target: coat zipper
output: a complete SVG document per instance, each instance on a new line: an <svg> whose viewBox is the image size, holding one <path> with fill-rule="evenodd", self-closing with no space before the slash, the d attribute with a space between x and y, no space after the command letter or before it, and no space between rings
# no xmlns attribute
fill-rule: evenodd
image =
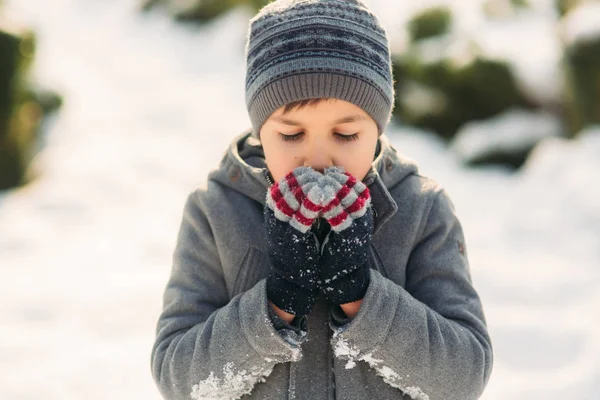
<svg viewBox="0 0 600 400"><path fill-rule="evenodd" d="M268 181L269 186L272 186L274 184L271 179L270 176L269 170L265 169L265 174L264 172L267 183Z"/></svg>

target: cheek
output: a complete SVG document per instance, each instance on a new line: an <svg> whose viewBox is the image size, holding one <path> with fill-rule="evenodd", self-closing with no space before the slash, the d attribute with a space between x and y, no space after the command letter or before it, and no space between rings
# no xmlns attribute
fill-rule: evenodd
<svg viewBox="0 0 600 400"><path fill-rule="evenodd" d="M369 171L372 165L373 160L373 156L365 153L361 153L353 156L344 157L344 160L340 160L339 164L349 173L357 178L357 179L362 180L366 175Z"/></svg>
<svg viewBox="0 0 600 400"><path fill-rule="evenodd" d="M375 153L376 143L366 142L359 145L350 150L350 149L340 152L338 159L336 160L336 164L342 166L346 171L360 180L364 178L371 168Z"/></svg>
<svg viewBox="0 0 600 400"><path fill-rule="evenodd" d="M283 178L299 164L297 155L290 154L289 149L285 149L285 147L278 144L269 143L269 144L264 143L263 146L267 166L275 181L279 181Z"/></svg>

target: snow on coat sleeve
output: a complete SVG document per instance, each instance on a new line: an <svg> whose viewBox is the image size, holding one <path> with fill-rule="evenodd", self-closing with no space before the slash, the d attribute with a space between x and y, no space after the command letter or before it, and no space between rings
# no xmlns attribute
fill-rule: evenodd
<svg viewBox="0 0 600 400"><path fill-rule="evenodd" d="M404 288L387 279L375 270L371 269L371 283L359 311L352 321L340 327L331 319L331 328L337 329L331 342L336 356L349 361L345 368L353 368L358 360L366 361L389 385L397 388L413 399L424 400L434 399L461 400L477 399L483 391L491 373L493 354L480 299L472 285L464 244L463 232L450 200L444 191L438 189L422 234L412 251L406 268L406 284Z"/></svg>
<svg viewBox="0 0 600 400"><path fill-rule="evenodd" d="M151 367L154 379L163 396L171 400L180 399L234 399L250 393L256 383L264 380L271 372L276 363L294 361L301 359L300 348L287 343L276 331L270 321L267 306L265 279L261 280L250 290L229 299L218 254L212 233L196 191L188 196L173 257L172 272L164 293L163 311L159 318L151 359Z"/></svg>

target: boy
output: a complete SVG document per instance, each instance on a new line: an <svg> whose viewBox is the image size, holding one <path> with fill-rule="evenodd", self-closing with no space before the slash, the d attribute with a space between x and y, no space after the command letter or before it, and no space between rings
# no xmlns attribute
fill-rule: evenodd
<svg viewBox="0 0 600 400"><path fill-rule="evenodd" d="M492 351L480 300L471 282L462 229L446 192L435 182L418 174L417 166L399 155L382 134L391 116L394 94L388 40L376 17L358 0L278 0L263 8L250 22L247 49L246 101L253 129L234 140L218 168L209 174L207 187L195 190L187 199L152 355L152 374L165 399L182 399L476 399L481 395L492 369Z"/></svg>

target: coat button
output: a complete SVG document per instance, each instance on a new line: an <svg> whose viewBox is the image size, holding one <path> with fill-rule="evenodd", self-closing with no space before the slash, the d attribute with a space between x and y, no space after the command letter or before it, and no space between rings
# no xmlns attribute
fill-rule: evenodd
<svg viewBox="0 0 600 400"><path fill-rule="evenodd" d="M241 172L239 168L240 167L233 167L230 171L229 177L231 181L235 182L238 181L241 176Z"/></svg>
<svg viewBox="0 0 600 400"><path fill-rule="evenodd" d="M386 171L389 172L394 168L394 165L392 160L390 159L392 158L386 158L385 165Z"/></svg>

